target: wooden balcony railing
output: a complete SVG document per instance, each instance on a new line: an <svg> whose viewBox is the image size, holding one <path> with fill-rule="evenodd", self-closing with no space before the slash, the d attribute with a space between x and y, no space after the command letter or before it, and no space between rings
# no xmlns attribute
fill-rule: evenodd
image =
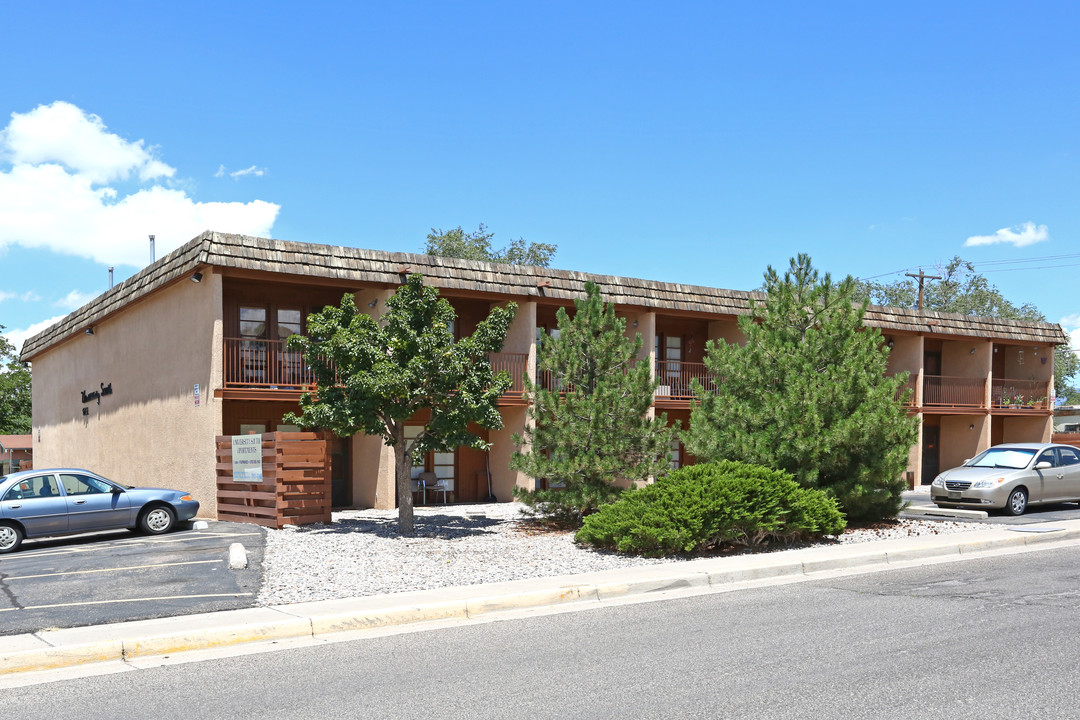
<svg viewBox="0 0 1080 720"><path fill-rule="evenodd" d="M986 380L982 378L974 378L926 375L923 379L923 394L922 401L924 407L973 408L985 408L985 402Z"/></svg>
<svg viewBox="0 0 1080 720"><path fill-rule="evenodd" d="M896 398L899 402L907 393L907 397L903 404L906 407L913 407L917 406L917 380L913 377L909 379L897 389Z"/></svg>
<svg viewBox="0 0 1080 720"><path fill-rule="evenodd" d="M1046 410L1050 409L1049 397L1050 381L1002 379L994 378L991 384L991 408L1018 410Z"/></svg>
<svg viewBox="0 0 1080 720"><path fill-rule="evenodd" d="M488 353L488 359L494 372L505 371L509 374L512 381L511 386L503 395L521 396L525 391L524 379L527 373L528 363L528 353L511 353L501 352L499 353Z"/></svg>
<svg viewBox="0 0 1080 720"><path fill-rule="evenodd" d="M287 349L285 341L226 338L224 342L224 387L236 387L303 390L315 383L314 374L304 361L301 352Z"/></svg>
<svg viewBox="0 0 1080 720"><path fill-rule="evenodd" d="M662 360L656 362L656 378L659 383L655 394L657 398L687 400L691 400L695 397L691 384L692 379L696 379L706 391L715 392L718 384L715 379L708 371L704 363L673 361Z"/></svg>

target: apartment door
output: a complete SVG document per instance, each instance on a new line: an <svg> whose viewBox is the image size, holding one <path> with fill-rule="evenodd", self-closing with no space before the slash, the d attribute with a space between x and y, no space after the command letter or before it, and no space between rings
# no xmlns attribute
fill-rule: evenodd
<svg viewBox="0 0 1080 720"><path fill-rule="evenodd" d="M939 473L940 461L939 456L940 426L924 425L922 431L922 471L921 484L930 484Z"/></svg>

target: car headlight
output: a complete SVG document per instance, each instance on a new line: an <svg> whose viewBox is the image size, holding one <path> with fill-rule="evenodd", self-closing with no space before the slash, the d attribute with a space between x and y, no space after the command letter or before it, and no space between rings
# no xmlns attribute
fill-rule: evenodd
<svg viewBox="0 0 1080 720"><path fill-rule="evenodd" d="M932 481L932 486L937 487L944 487L944 481L942 476L938 476Z"/></svg>
<svg viewBox="0 0 1080 720"><path fill-rule="evenodd" d="M1004 482L1005 478L998 478L994 479L985 479L975 482L972 486L973 489L985 489L993 487L998 484Z"/></svg>

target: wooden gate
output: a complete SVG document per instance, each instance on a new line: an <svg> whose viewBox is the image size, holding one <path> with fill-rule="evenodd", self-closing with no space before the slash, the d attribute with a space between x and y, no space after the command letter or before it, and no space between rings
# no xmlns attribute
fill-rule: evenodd
<svg viewBox="0 0 1080 720"><path fill-rule="evenodd" d="M217 499L219 520L251 523L279 529L286 525L308 524L331 521L331 468L327 434L312 432L276 432L262 434L262 482L235 482L233 473L231 436L217 436Z"/></svg>

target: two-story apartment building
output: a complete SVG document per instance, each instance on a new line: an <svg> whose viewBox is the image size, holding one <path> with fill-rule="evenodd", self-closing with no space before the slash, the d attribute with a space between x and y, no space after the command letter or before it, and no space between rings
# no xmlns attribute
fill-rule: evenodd
<svg viewBox="0 0 1080 720"><path fill-rule="evenodd" d="M692 398L690 379L714 384L702 360L709 339L741 340L737 322L755 293L549 269L282 241L206 232L25 342L21 357L33 363L33 434L36 466L81 465L128 484L164 484L192 491L210 517L215 513L215 436L290 429L281 422L311 381L302 359L284 347L287 336L304 332L307 315L352 293L358 307L379 317L387 300L410 273L419 273L456 307L458 334L467 335L492 307L513 301L519 307L502 352L490 357L494 368L510 371L515 386L500 401L504 429L483 433L491 449L430 454L423 466L448 481L454 501L479 501L491 491L500 500L510 500L513 486L531 487L535 481L509 468L513 434L524 429L528 399L523 396L525 376L536 377L536 337L554 331L556 311L582 296L585 280L593 280L627 323L627 333L643 336L642 360L650 363L659 381L654 406L678 426L688 422ZM1052 429L1051 396L1054 346L1068 341L1060 326L872 306L865 321L881 329L891 349L890 372L908 371L914 394L909 410L921 420L920 442L912 448L908 471L913 482L929 482L938 469L951 466L996 442L1048 440ZM394 508L393 454L378 437L358 436L333 441L335 505ZM672 448L672 464L692 463L680 445Z"/></svg>

